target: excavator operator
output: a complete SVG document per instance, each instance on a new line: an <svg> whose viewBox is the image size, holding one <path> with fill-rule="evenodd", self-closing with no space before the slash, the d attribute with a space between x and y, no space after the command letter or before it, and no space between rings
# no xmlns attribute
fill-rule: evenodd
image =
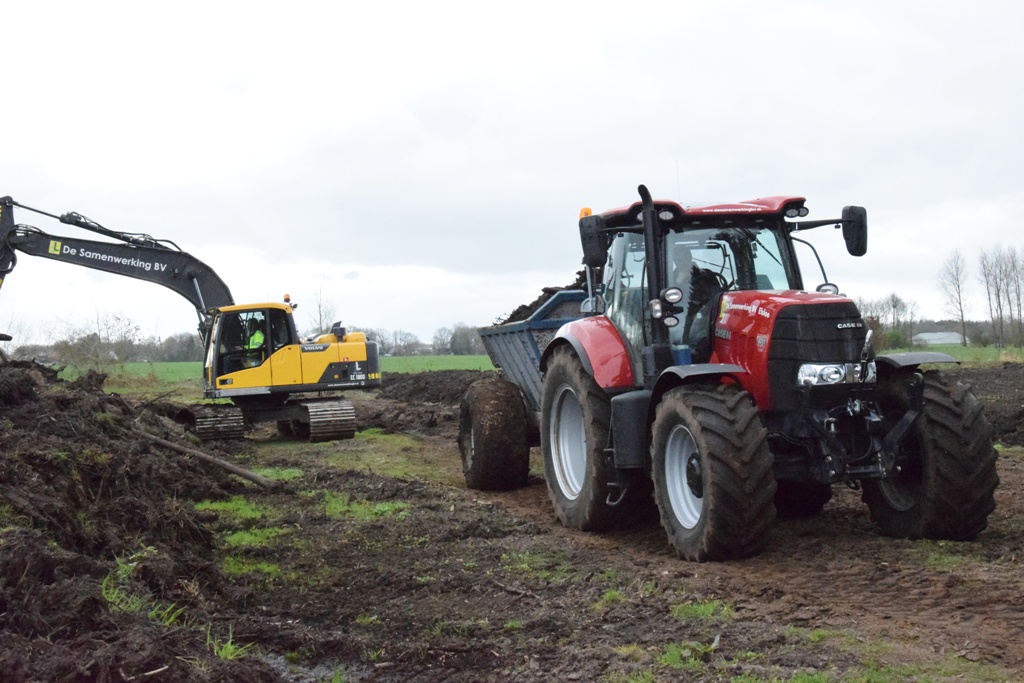
<svg viewBox="0 0 1024 683"><path fill-rule="evenodd" d="M264 333L261 328L259 322L256 318L249 318L247 325L247 340L244 348L247 350L253 350L262 348L265 341Z"/></svg>
<svg viewBox="0 0 1024 683"><path fill-rule="evenodd" d="M247 338L244 347L246 357L244 361L245 367L255 367L260 365L264 359L264 350L265 336L260 321L254 317L248 320L246 326Z"/></svg>

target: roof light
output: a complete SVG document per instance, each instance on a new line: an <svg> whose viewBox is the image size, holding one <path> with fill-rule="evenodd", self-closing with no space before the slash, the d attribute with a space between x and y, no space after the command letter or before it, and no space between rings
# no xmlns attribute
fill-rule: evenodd
<svg viewBox="0 0 1024 683"><path fill-rule="evenodd" d="M681 289L677 287L672 287L665 290L662 295L663 299L668 303L673 305L679 303L683 298L683 293Z"/></svg>

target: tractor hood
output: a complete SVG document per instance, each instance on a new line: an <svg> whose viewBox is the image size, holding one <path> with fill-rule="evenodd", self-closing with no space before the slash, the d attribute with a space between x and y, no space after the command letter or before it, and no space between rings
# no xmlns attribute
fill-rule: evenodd
<svg viewBox="0 0 1024 683"><path fill-rule="evenodd" d="M712 362L735 364L748 370L749 389L762 409L779 408L796 400L798 367L804 363L850 363L860 360L868 328L853 301L844 296L796 291L765 292L761 291L736 291L723 294L712 327L713 351Z"/></svg>

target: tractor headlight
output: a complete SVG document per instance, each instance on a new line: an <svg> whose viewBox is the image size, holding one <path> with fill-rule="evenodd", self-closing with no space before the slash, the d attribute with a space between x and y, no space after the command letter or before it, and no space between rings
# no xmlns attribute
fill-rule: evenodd
<svg viewBox="0 0 1024 683"><path fill-rule="evenodd" d="M849 383L869 383L876 382L875 363L872 361L866 364L866 376L861 378L862 364L858 362L848 363L813 364L802 364L798 370L797 377L797 385L825 386Z"/></svg>
<svg viewBox="0 0 1024 683"><path fill-rule="evenodd" d="M683 297L683 293L681 289L677 287L672 287L665 290L662 294L662 298L668 303L674 305L682 301Z"/></svg>

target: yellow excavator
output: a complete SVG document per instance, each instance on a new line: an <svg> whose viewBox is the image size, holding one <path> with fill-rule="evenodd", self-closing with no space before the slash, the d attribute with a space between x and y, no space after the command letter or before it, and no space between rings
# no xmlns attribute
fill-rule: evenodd
<svg viewBox="0 0 1024 683"><path fill-rule="evenodd" d="M78 213L52 214L20 204L7 196L0 200L0 287L15 267L19 252L147 281L172 289L193 304L199 317L198 331L204 347L203 381L205 398L231 400L232 404L213 404L195 409L195 432L203 439L240 438L249 423L276 422L280 433L321 441L351 438L357 429L353 404L336 395L341 390L373 388L381 384L378 347L361 332L348 332L337 322L328 333L303 341L296 329L291 301L236 305L226 284L209 266L181 250L175 243L144 234L112 231ZM15 206L116 240L104 242L48 234L33 226L14 223Z"/></svg>

